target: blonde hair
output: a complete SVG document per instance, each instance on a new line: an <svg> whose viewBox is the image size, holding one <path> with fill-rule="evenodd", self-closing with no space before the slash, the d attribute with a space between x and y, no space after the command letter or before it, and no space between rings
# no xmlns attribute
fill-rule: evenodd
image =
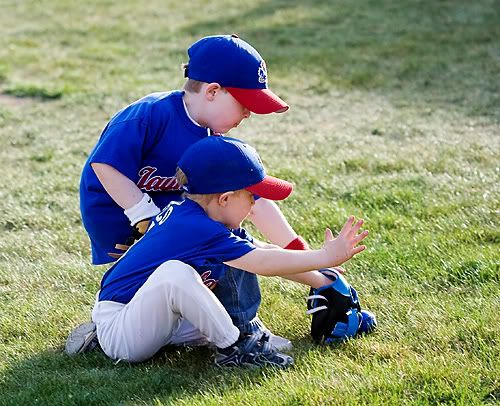
<svg viewBox="0 0 500 406"><path fill-rule="evenodd" d="M186 91L186 92L195 93L200 93L201 90L204 83L200 81L188 78L185 83L182 89Z"/></svg>
<svg viewBox="0 0 500 406"><path fill-rule="evenodd" d="M212 199L217 198L221 195L221 193L203 194L192 194L184 192L183 196L200 204L204 205L209 203ZM183 186L187 184L188 180L187 175L183 172L181 168L177 167L175 176L179 186Z"/></svg>
<svg viewBox="0 0 500 406"><path fill-rule="evenodd" d="M186 185L188 180L186 175L182 170L181 168L177 167L176 170L175 176L176 180L180 187Z"/></svg>

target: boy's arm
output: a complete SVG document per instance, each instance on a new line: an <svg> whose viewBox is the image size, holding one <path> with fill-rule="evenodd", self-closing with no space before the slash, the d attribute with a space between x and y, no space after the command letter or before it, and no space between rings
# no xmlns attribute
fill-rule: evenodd
<svg viewBox="0 0 500 406"><path fill-rule="evenodd" d="M254 238L253 237L252 244L254 245L258 248L270 249L281 248L280 246L273 244L267 243L261 240Z"/></svg>
<svg viewBox="0 0 500 406"><path fill-rule="evenodd" d="M225 262L230 266L245 270L249 272L267 276L280 276L291 275L340 265L358 253L364 250L366 246L357 246L367 236L368 232L364 231L359 234L357 234L364 221L360 220L354 224L354 217L350 217L344 225L337 238L333 238L331 230L327 229L325 233L325 242L323 248L319 250L297 251L274 248L268 249L262 248L258 248L234 260Z"/></svg>
<svg viewBox="0 0 500 406"><path fill-rule="evenodd" d="M135 225L142 220L151 218L159 213L159 209L148 195L140 190L135 183L116 169L107 164L99 163L92 163L91 165L97 177L106 191L117 204L124 209L125 215L129 218L131 225Z"/></svg>
<svg viewBox="0 0 500 406"><path fill-rule="evenodd" d="M319 288L331 284L332 282L331 280L321 273L315 270L313 271L291 275L282 275L283 278L296 282L309 286L313 288Z"/></svg>
<svg viewBox="0 0 500 406"><path fill-rule="evenodd" d="M143 197L143 193L134 182L110 165L102 163L92 163L91 165L97 177L106 191L117 204L124 209L129 209L140 201Z"/></svg>
<svg viewBox="0 0 500 406"><path fill-rule="evenodd" d="M292 241L297 238L297 235L284 216L277 204L273 201L261 198L256 201L248 218L249 218L259 231L271 242L281 247L285 247Z"/></svg>
<svg viewBox="0 0 500 406"><path fill-rule="evenodd" d="M256 249L235 260L225 262L227 265L253 273L265 276L281 276L309 271L325 267L327 262L326 253L322 250L294 251L284 250L280 248L272 249L268 249L256 248Z"/></svg>
<svg viewBox="0 0 500 406"><path fill-rule="evenodd" d="M331 284L331 280L327 277L321 273L316 270L297 274L289 275L281 275L283 278L299 283L315 288L319 288ZM258 239L254 239L253 244L258 248L271 249L280 247L275 245L266 243ZM340 273L344 273L346 271L340 267L335 267Z"/></svg>

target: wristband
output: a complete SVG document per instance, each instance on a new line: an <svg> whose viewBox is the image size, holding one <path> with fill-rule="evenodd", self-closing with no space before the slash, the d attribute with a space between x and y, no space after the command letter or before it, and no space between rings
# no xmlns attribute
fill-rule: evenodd
<svg viewBox="0 0 500 406"><path fill-rule="evenodd" d="M155 204L150 196L145 192L142 199L136 204L128 209L123 210L125 214L128 218L132 226L138 222L145 219L150 218L157 215L161 211Z"/></svg>
<svg viewBox="0 0 500 406"><path fill-rule="evenodd" d="M284 249L295 250L309 250L310 248L308 244L301 236L297 236L297 237L284 247Z"/></svg>

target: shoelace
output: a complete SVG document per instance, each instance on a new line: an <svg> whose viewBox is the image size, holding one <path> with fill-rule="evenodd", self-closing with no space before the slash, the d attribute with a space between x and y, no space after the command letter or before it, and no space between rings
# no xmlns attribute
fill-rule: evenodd
<svg viewBox="0 0 500 406"><path fill-rule="evenodd" d="M244 347L243 351L247 353L252 353L256 354L261 353L269 353L273 351L271 345L269 341L270 336L266 333L262 333L260 336L257 332L247 337L245 341Z"/></svg>
<svg viewBox="0 0 500 406"><path fill-rule="evenodd" d="M264 331L258 341L260 343L261 347L261 352L266 353L274 352L273 351L273 349L269 341L270 339L270 335Z"/></svg>

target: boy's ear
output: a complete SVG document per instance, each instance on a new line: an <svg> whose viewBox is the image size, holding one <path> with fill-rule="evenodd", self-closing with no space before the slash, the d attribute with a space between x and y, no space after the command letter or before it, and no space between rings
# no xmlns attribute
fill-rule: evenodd
<svg viewBox="0 0 500 406"><path fill-rule="evenodd" d="M216 95L221 89L221 88L220 84L213 82L214 83L209 83L207 87L205 89L205 94L208 100L210 101L214 100Z"/></svg>
<svg viewBox="0 0 500 406"><path fill-rule="evenodd" d="M226 206L230 196L234 194L236 192L232 191L228 191L230 192L225 192L219 195L218 202L220 206L224 207Z"/></svg>

